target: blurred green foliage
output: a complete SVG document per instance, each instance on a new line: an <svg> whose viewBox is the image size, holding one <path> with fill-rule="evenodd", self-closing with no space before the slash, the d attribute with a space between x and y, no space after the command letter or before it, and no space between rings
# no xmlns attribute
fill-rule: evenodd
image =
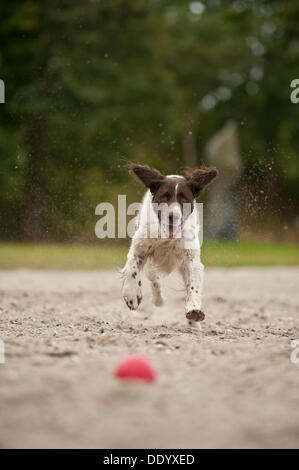
<svg viewBox="0 0 299 470"><path fill-rule="evenodd" d="M124 165L124 159L142 161L172 173L185 164L202 163L206 141L231 118L239 124L244 173L241 184L244 206L256 187L262 188L276 209L294 214L299 201L299 139L298 126L299 106L290 102L290 82L299 76L299 3L294 1L262 0L213 0L188 2L180 0L43 0L2 0L0 7L1 24L0 77L6 84L6 103L0 106L0 236L5 239L94 240L95 206L102 201L115 202L118 193L126 193L131 201L136 197L137 185L131 183ZM183 147L185 135L191 135L197 154L194 162Z"/></svg>

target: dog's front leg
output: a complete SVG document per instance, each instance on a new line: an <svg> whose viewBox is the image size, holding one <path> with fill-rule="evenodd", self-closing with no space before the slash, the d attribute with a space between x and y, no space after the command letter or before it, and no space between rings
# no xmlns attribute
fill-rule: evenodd
<svg viewBox="0 0 299 470"><path fill-rule="evenodd" d="M187 293L186 294L186 305L185 309L186 313L186 317L189 321L193 322L202 321L205 316L201 309L202 299L203 276L204 272L204 267L200 259L200 250L191 249L189 250L184 250L183 256L182 271L183 276L185 283Z"/></svg>
<svg viewBox="0 0 299 470"><path fill-rule="evenodd" d="M133 239L127 258L126 264L122 271L124 277L123 281L123 285L122 292L123 298L127 305L130 310L136 310L138 307L142 299L140 271L144 263L144 255L142 251L139 247L135 240Z"/></svg>

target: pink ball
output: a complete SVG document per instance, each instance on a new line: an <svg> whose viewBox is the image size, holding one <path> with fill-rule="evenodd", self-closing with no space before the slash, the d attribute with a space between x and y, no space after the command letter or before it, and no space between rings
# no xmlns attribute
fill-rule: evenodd
<svg viewBox="0 0 299 470"><path fill-rule="evenodd" d="M115 376L119 379L142 380L148 382L153 382L156 377L156 373L149 361L141 356L135 355L131 355L126 358L120 362L115 371Z"/></svg>

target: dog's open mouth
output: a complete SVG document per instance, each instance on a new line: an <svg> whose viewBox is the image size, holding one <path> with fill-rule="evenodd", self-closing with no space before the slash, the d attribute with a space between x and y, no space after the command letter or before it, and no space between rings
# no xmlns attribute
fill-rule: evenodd
<svg viewBox="0 0 299 470"><path fill-rule="evenodd" d="M181 226L178 224L174 224L170 222L171 223L165 224L163 224L163 230L166 237L170 238L174 238L179 237L180 232L181 230Z"/></svg>

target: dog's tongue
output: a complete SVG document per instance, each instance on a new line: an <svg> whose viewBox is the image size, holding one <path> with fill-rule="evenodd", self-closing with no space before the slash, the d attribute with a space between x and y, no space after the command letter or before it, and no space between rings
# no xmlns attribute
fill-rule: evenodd
<svg viewBox="0 0 299 470"><path fill-rule="evenodd" d="M169 225L168 230L169 228L169 238L173 238L174 230L173 225Z"/></svg>

